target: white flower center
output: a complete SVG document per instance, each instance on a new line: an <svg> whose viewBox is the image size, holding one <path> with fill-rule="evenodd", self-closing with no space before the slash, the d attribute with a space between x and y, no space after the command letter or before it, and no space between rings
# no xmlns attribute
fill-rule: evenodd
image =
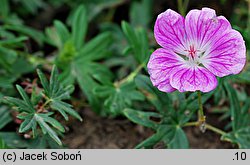
<svg viewBox="0 0 250 165"><path fill-rule="evenodd" d="M188 65L193 66L197 66L201 64L201 58L204 53L205 52L203 52L195 47L194 45L190 45L188 50L184 50L188 53L186 56L187 57L186 60Z"/></svg>

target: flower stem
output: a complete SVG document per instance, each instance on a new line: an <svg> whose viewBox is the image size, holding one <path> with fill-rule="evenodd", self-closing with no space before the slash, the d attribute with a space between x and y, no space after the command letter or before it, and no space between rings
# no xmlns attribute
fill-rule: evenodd
<svg viewBox="0 0 250 165"><path fill-rule="evenodd" d="M201 92L199 91L197 91L198 99L199 108L198 113L198 121L201 132L205 132L206 128L206 116L204 115L202 101Z"/></svg>
<svg viewBox="0 0 250 165"><path fill-rule="evenodd" d="M126 77L121 80L117 82L115 82L115 86L119 87L120 85L126 82L128 82L132 81L144 66L146 64L142 63L144 64L141 64L131 73Z"/></svg>
<svg viewBox="0 0 250 165"><path fill-rule="evenodd" d="M206 127L207 129L217 133L221 135L225 135L227 133L211 125L207 124L206 123Z"/></svg>
<svg viewBox="0 0 250 165"><path fill-rule="evenodd" d="M181 14L183 16L187 15L186 14L187 9L189 1L190 0L179 0L177 1L178 5L178 10Z"/></svg>
<svg viewBox="0 0 250 165"><path fill-rule="evenodd" d="M209 124L207 124L206 123L205 128L214 132L223 136L224 135L227 133L225 132L224 131L217 128ZM195 122L189 122L184 125L184 127L191 126L199 126L200 125L199 121Z"/></svg>

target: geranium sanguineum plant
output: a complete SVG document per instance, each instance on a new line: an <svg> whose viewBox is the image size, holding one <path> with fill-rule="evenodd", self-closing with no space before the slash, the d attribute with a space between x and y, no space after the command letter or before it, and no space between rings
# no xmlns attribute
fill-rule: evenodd
<svg viewBox="0 0 250 165"><path fill-rule="evenodd" d="M176 90L183 92L189 91L193 92L197 91L200 105L201 105L201 96L200 92L209 92L216 88L218 83L216 77L223 77L232 74L238 74L243 68L246 62L246 47L242 35L231 27L230 23L224 16L216 16L215 10L208 8L202 8L202 10L191 10L185 18L176 12L170 9L160 14L157 19L154 28L154 35L157 42L161 47L153 52L147 65L151 80L154 86L164 92L172 92ZM199 121L204 127L205 121L205 117L203 114L202 106L200 106L199 117Z"/></svg>

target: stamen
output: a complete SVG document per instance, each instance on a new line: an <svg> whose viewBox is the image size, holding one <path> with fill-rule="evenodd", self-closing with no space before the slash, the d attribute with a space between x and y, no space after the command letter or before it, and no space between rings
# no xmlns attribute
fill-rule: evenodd
<svg viewBox="0 0 250 165"><path fill-rule="evenodd" d="M194 45L190 45L190 49L188 50L184 50L187 51L188 51L189 54L193 60L194 60L196 56L196 52L200 50L195 50L195 49Z"/></svg>

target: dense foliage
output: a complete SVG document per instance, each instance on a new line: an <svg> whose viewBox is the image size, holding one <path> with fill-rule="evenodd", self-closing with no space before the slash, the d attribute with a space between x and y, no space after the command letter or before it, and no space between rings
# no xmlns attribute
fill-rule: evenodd
<svg viewBox="0 0 250 165"><path fill-rule="evenodd" d="M200 4L195 1L182 0L165 2L159 0L155 1L151 0L85 0L81 1L59 0L0 0L0 90L0 148L58 148L65 147L60 140L65 132L66 121L77 119L81 121L85 117L79 115L84 106L89 107L98 115L108 117L123 117L135 123L152 129L155 133L136 146L136 148L153 148L158 142L163 142L166 148L189 148L189 143L183 127L197 126L198 97L197 93L185 92L163 93L153 86L147 73L146 65L150 55L158 46L153 37L153 26L156 15L168 8L173 8L184 15L189 7L201 8L206 5L215 5L218 15L226 13L226 17L230 20L234 28L240 31L246 42L247 49L249 49L250 23L250 4L243 0L230 7L231 1L223 0L214 2L210 4ZM217 88L211 92L202 94L202 102L208 119L211 114L218 114L220 122L227 123L218 129L211 123L207 123L206 128L221 135L221 140L236 144L240 148L250 148L250 69L248 63L239 75L218 78L219 84ZM227 13L228 9L220 10L221 5L232 8L232 13ZM81 107L73 106L75 102L85 103ZM249 54L247 50L247 56L249 62Z"/></svg>

